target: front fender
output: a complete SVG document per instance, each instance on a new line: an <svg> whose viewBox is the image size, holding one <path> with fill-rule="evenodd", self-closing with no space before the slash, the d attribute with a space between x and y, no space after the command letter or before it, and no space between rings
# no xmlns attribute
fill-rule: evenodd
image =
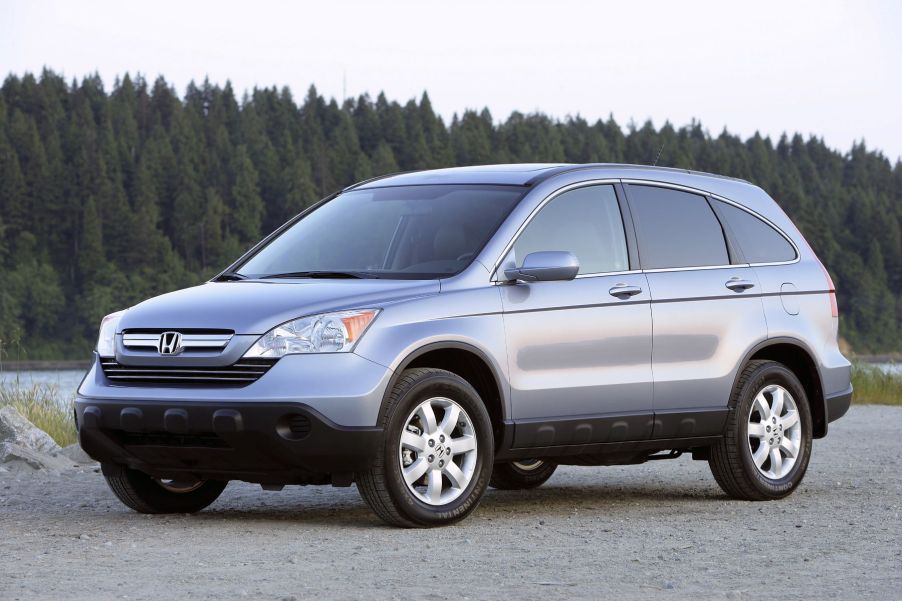
<svg viewBox="0 0 902 601"><path fill-rule="evenodd" d="M428 351L443 348L457 348L469 350L486 362L498 381L505 415L510 415L510 406L506 344L500 296L496 286L490 285L481 288L444 292L433 297L422 298L386 307L360 342L354 352L397 373L418 356Z"/></svg>

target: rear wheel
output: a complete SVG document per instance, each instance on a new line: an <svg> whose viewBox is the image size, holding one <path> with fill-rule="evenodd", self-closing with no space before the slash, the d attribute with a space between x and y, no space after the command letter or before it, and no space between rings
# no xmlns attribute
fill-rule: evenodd
<svg viewBox="0 0 902 601"><path fill-rule="evenodd" d="M202 510L214 502L227 486L227 481L178 480L158 479L139 471L120 465L102 464L103 474L110 488L120 501L137 512L149 514L178 513L192 513Z"/></svg>
<svg viewBox="0 0 902 601"><path fill-rule="evenodd" d="M464 380L455 374L440 369L418 368L404 371L392 392L382 418L385 440L376 457L372 468L357 476L358 489L369 506L388 524L406 527L439 526L459 521L476 508L485 490L492 470L493 442L491 423L486 409L475 390Z"/></svg>
<svg viewBox="0 0 902 601"><path fill-rule="evenodd" d="M713 475L723 490L733 498L749 500L766 500L782 498L794 491L804 477L810 459L812 439L812 420L805 391L795 374L785 366L773 361L753 361L742 371L731 400L731 410L724 439L712 447L709 462Z"/></svg>
<svg viewBox="0 0 902 601"><path fill-rule="evenodd" d="M558 465L541 459L526 459L523 460L505 463L499 463L494 466L490 486L497 489L507 490L528 489L538 487L547 481L553 475Z"/></svg>

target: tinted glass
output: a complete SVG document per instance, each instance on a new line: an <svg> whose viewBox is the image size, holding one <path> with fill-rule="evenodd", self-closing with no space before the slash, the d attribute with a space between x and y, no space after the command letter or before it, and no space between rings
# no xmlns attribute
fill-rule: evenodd
<svg viewBox="0 0 902 601"><path fill-rule="evenodd" d="M351 191L340 195L298 221L242 265L237 271L244 275L253 276L312 271L350 271L372 277L409 279L443 277L459 272L471 262L523 194L523 188L510 186L442 185L395 187Z"/></svg>
<svg viewBox="0 0 902 601"><path fill-rule="evenodd" d="M797 256L795 250L785 237L759 218L739 208L727 203L716 201L719 209L727 223L747 262L752 263L761 263L791 261Z"/></svg>
<svg viewBox="0 0 902 601"><path fill-rule="evenodd" d="M599 273L628 270L628 259L622 219L613 186L591 186L566 192L548 203L533 219L515 242L513 259L518 266L529 253L543 251L570 251L578 258L580 267L579 273Z"/></svg>
<svg viewBox="0 0 902 601"><path fill-rule="evenodd" d="M653 269L727 265L730 263L722 227L704 197L672 189L648 186L629 185L629 196L638 235L640 259L644 269Z"/></svg>

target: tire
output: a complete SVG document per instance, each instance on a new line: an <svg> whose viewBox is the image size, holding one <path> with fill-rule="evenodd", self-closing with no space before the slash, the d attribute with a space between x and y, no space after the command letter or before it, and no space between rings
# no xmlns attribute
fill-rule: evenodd
<svg viewBox="0 0 902 601"><path fill-rule="evenodd" d="M191 513L197 512L209 506L219 497L227 485L227 481L203 481L190 483L166 482L154 478L145 473L120 465L102 464L102 472L111 490L122 503L137 512L146 514Z"/></svg>
<svg viewBox="0 0 902 601"><path fill-rule="evenodd" d="M459 376L444 370L429 368L404 370L391 392L379 419L386 436L370 469L356 475L357 485L362 497L374 512L388 524L403 527L429 527L446 525L461 520L476 508L484 493L491 475L494 452L492 427L487 410L475 389ZM424 419L428 410L433 412L432 421ZM423 476L415 477L424 469Z"/></svg>
<svg viewBox="0 0 902 601"><path fill-rule="evenodd" d="M557 468L557 464L538 459L495 464L489 485L495 489L506 490L518 490L536 488L546 482L553 474Z"/></svg>
<svg viewBox="0 0 902 601"><path fill-rule="evenodd" d="M756 360L749 363L740 374L730 400L730 409L724 438L712 447L708 463L718 484L731 498L754 501L772 500L785 497L796 489L805 475L811 455L812 435L812 420L807 395L796 375L784 365L777 362ZM777 407L777 395L781 398L779 412L773 410ZM794 456L787 450L795 450Z"/></svg>

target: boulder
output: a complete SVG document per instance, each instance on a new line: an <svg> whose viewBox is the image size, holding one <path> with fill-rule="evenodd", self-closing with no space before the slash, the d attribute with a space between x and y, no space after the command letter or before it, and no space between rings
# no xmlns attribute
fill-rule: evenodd
<svg viewBox="0 0 902 601"><path fill-rule="evenodd" d="M5 471L17 472L42 470L40 471L58 472L72 468L72 461L64 457L50 455L9 442L2 442L0 446L0 465L4 466Z"/></svg>
<svg viewBox="0 0 902 601"><path fill-rule="evenodd" d="M35 426L12 406L6 406L0 409L0 443L10 443L14 445L41 453L50 454L61 452L61 448L48 434Z"/></svg>

